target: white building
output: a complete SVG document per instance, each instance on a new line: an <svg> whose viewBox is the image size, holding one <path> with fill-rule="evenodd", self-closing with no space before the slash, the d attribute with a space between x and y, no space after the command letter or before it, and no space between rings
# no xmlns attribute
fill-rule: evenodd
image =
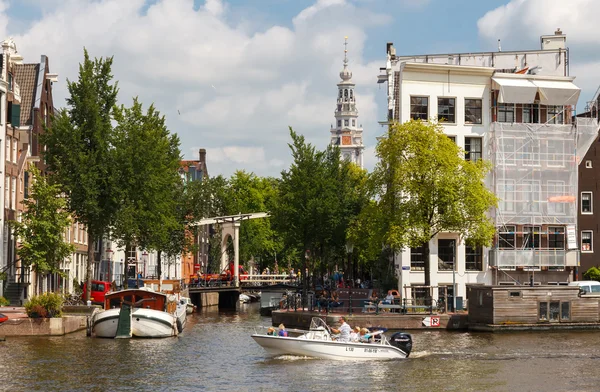
<svg viewBox="0 0 600 392"><path fill-rule="evenodd" d="M483 158L490 160L494 167L488 179L488 185L501 200L498 207L490 212L498 229L492 249L471 248L455 233L442 233L430 242L431 285L439 288L431 293L435 299L447 289L449 297L453 295L452 281L456 281L457 297L466 298L466 284L553 284L564 283L572 279L572 271L578 264L580 247L575 238L577 219L577 166L597 133L597 123L571 125L571 119L580 91L569 75L568 54L565 35L559 29L554 35L541 37L541 50L408 56L396 56L393 44L388 44L385 74L379 76L379 83L388 82L388 122L415 119L440 121L446 134L465 150L465 159L475 160ZM405 297L425 297L427 289L416 287L424 283L424 262L422 248L405 249L396 260L399 282Z"/></svg>
<svg viewBox="0 0 600 392"><path fill-rule="evenodd" d="M333 146L339 146L343 159L349 160L362 168L363 166L363 152L364 148L362 135L363 131L362 126L358 124L358 111L356 105L355 85L352 81L352 72L348 69L347 46L347 38L346 36L344 55L343 69L340 73L341 82L337 84L338 88L338 93L337 104L335 114L336 124L330 128L331 137L330 144Z"/></svg>

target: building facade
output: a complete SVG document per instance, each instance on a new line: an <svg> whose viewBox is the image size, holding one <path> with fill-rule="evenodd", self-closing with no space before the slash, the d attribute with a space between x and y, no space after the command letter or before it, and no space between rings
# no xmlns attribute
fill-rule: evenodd
<svg viewBox="0 0 600 392"><path fill-rule="evenodd" d="M486 182L500 200L498 207L489 212L497 227L493 248L470 247L455 233L441 233L430 242L430 260L424 260L422 248L405 249L397 259L396 266L403 295L414 298L427 296L429 288L424 288L424 262L431 264L431 285L435 287L430 294L435 298L446 292L451 296L466 297L465 284L565 284L572 278L579 261L579 245L577 241L577 162L593 140L598 125L587 122L575 125L571 123L571 115L577 102L580 90L569 75L566 37L559 29L554 35L541 37L541 50L404 56L397 56L392 43L388 44L385 72L378 80L388 84L388 122L403 122L413 119L438 121L443 127L444 132L464 150L465 159L476 161L483 158L492 162L493 168Z"/></svg>
<svg viewBox="0 0 600 392"><path fill-rule="evenodd" d="M352 73L348 68L347 45L347 37L346 37L344 54L343 69L340 73L341 82L337 84L338 90L336 109L334 114L336 122L330 129L330 144L340 148L342 158L351 161L363 169L363 131L362 126L358 122L358 112L356 104L355 83L352 82Z"/></svg>
<svg viewBox="0 0 600 392"><path fill-rule="evenodd" d="M580 266L577 275L579 280L583 280L583 275L589 268L600 266L600 261L596 255L600 250L600 235L598 226L599 220L598 215L596 211L600 205L600 193L597 188L600 183L600 176L596 171L600 166L600 138L596 137L590 148L585 155L579 165L579 186L578 193L579 197L578 220L579 231L581 246ZM582 114L577 114L576 120L581 121L584 119L594 119L597 121L600 117L599 111L600 105L600 87Z"/></svg>

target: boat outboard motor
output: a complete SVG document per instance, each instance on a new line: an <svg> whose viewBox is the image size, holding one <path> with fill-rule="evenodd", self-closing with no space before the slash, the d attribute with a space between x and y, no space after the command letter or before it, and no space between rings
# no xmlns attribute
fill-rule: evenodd
<svg viewBox="0 0 600 392"><path fill-rule="evenodd" d="M405 352L407 357L408 357L412 349L412 338L410 334L403 332L397 332L391 336L390 340L390 344L396 347Z"/></svg>

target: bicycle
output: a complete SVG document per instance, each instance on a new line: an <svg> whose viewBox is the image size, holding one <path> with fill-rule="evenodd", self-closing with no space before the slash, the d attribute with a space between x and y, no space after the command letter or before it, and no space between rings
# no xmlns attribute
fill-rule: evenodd
<svg viewBox="0 0 600 392"><path fill-rule="evenodd" d="M83 302L80 296L73 294L68 294L64 296L64 299L63 306L74 306L83 305Z"/></svg>

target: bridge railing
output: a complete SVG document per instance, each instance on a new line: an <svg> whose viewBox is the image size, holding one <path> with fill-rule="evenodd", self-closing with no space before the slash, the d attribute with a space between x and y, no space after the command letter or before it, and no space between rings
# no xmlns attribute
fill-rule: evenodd
<svg viewBox="0 0 600 392"><path fill-rule="evenodd" d="M242 285L268 285L281 283L296 284L296 277L288 274L268 274L270 275L262 274L257 274L251 275L245 274L240 276L240 281Z"/></svg>

